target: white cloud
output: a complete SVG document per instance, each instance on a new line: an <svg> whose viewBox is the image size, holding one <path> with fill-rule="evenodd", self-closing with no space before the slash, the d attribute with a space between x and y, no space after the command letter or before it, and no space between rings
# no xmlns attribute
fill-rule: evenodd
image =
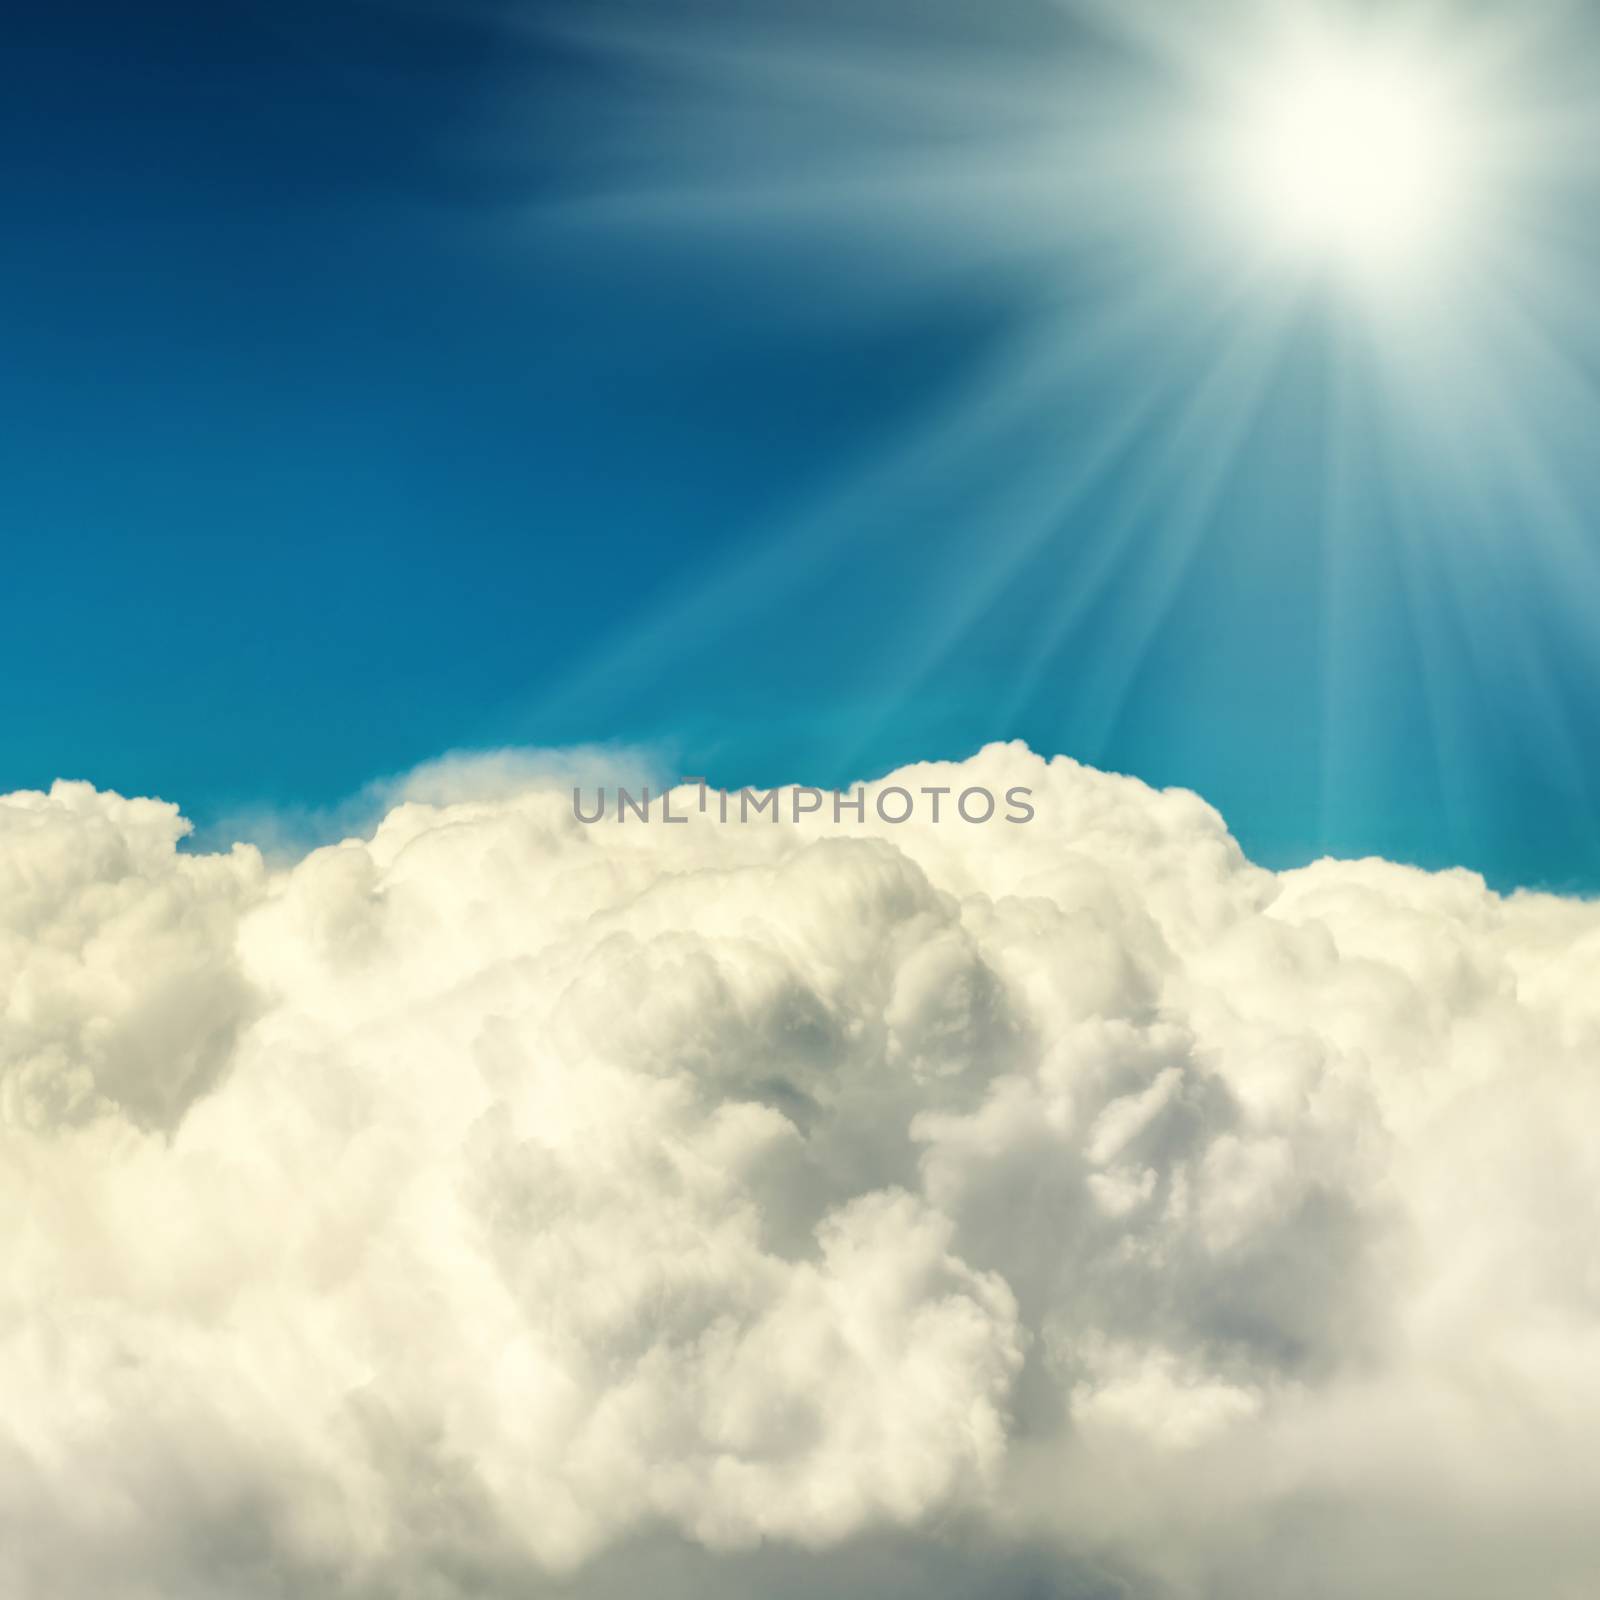
<svg viewBox="0 0 1600 1600"><path fill-rule="evenodd" d="M647 1579L662 1594L961 1593L1269 1597L1577 1595L1600 1562L1593 1442L1600 1418L1600 908L1367 861L1272 875L1250 865L1203 803L1006 746L886 782L1034 789L1034 823L579 825L542 764L441 771L402 795L377 830L270 871L255 853L181 854L175 811L70 785L0 802L0 1589L23 1597L625 1594Z"/></svg>

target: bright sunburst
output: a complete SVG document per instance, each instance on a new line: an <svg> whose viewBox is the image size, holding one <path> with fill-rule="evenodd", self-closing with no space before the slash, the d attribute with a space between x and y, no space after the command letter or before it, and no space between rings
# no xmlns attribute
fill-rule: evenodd
<svg viewBox="0 0 1600 1600"><path fill-rule="evenodd" d="M1246 225L1258 229L1273 247L1303 260L1329 261L1378 288L1415 273L1449 244L1462 219L1472 180L1470 115L1424 58L1362 41L1325 35L1302 45L1294 54L1264 63L1259 83L1249 86L1225 146L1225 173L1235 187Z"/></svg>

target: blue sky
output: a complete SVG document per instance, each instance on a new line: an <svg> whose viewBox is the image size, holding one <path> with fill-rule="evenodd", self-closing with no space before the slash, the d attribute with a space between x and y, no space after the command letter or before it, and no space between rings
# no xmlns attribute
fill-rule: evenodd
<svg viewBox="0 0 1600 1600"><path fill-rule="evenodd" d="M254 809L320 806L449 749L623 741L723 782L838 782L1005 737L1205 794L1257 858L1283 865L1328 851L1477 867L1497 883L1600 889L1592 488L1584 444L1595 371L1580 191L1564 178L1518 202L1530 292L1464 304L1456 331L1484 376L1478 411L1445 386L1396 399L1401 322L1363 323L1319 288L1273 296L1273 340L1181 293L1145 294L1169 263L1144 220L1109 242L1073 213L1105 201L1067 187L1047 228L984 191L987 152L1012 134L1005 85L1059 70L1063 88L1123 72L1129 119L1153 80L1123 39L1022 0L977 23L931 1L803 8L686 6L573 8L366 3L58 4L7 14L0 482L9 574L0 608L0 789L67 776L176 800L204 826ZM1242 353L1252 367L1248 403L1230 387Z"/></svg>

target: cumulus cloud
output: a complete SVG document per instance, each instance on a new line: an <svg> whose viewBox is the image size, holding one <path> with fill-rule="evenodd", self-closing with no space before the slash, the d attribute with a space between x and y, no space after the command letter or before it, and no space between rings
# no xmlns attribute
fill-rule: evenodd
<svg viewBox="0 0 1600 1600"><path fill-rule="evenodd" d="M806 819L720 823L680 793L688 825L575 821L562 765L508 761L425 773L372 832L270 869L255 851L185 853L174 809L69 785L0 801L0 1589L24 1597L386 1596L940 1594L1178 1597L1587 1595L1600 1552L1590 1513L1600 1491L1600 908L1372 861L1263 872L1199 799L997 745L964 764L911 767L886 784L1034 790L1031 824Z"/></svg>
<svg viewBox="0 0 1600 1600"><path fill-rule="evenodd" d="M489 799L509 799L536 789L558 789L578 783L611 788L653 786L659 791L666 773L676 768L664 749L615 743L550 749L506 748L451 751L408 771L375 779L341 800L325 806L284 806L239 810L215 820L199 838L202 844L248 837L274 867L290 866L317 847L355 835L369 835L394 807L410 801L442 806Z"/></svg>

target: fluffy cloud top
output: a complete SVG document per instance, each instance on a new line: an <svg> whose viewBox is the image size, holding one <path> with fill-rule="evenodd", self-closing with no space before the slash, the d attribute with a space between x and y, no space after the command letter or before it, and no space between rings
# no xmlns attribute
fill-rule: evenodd
<svg viewBox="0 0 1600 1600"><path fill-rule="evenodd" d="M715 822L579 825L568 793L503 784L478 801L464 772L435 803L402 801L374 832L269 872L255 852L184 854L173 808L66 785L0 802L0 1590L27 1599L580 1594L966 1593L1173 1596L1587 1597L1600 1562L1600 1140L1600 908L1367 861L1273 875L1251 865L1200 800L997 745L962 766L914 767L886 783L1033 789L1033 823Z"/></svg>

